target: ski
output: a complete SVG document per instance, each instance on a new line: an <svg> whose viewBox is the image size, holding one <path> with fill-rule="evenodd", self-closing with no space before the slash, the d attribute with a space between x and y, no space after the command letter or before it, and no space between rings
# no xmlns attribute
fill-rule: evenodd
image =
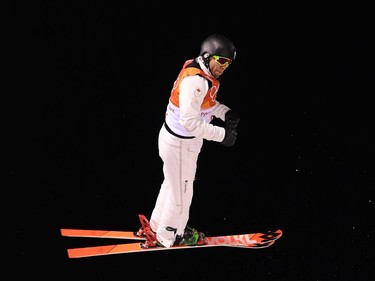
<svg viewBox="0 0 375 281"><path fill-rule="evenodd" d="M131 253L167 250L190 249L195 248L220 247L232 247L254 249L259 249L266 248L272 245L276 240L282 236L282 230L278 230L274 231L270 231L246 234L205 237L208 244L191 246L185 245L176 246L168 248L161 247L147 248L142 248L140 242L121 244L108 245L76 248L72 248L67 250L69 258L78 258L98 256ZM133 232L125 231L92 230L72 229L61 229L62 236L75 237L106 238L129 239L141 240L142 238L134 236Z"/></svg>
<svg viewBox="0 0 375 281"><path fill-rule="evenodd" d="M70 229L65 228L61 229L61 236L74 237L97 238L106 238L138 240L145 240L144 237L135 236L133 231L128 231L101 230L77 229ZM248 234L232 235L226 236L206 237L213 240L214 239L218 240L223 239L223 240L230 239L234 242L238 240L249 241L247 242L251 243L255 242L260 243L268 242L270 240L276 240L281 237L283 231L279 230L269 230L271 231L252 233Z"/></svg>
<svg viewBox="0 0 375 281"><path fill-rule="evenodd" d="M141 248L141 243L137 242L133 243L119 244L99 246L88 247L78 248L72 248L67 250L69 258L80 258L98 256L119 254L132 253L138 253L154 251L174 250L185 249L192 249L212 247L232 247L254 249L259 249L268 247L272 245L276 240L271 240L267 242L261 243L256 242L247 244L239 244L212 242L216 239L209 241L208 244L196 246L191 246L185 245L175 246L168 248L161 247L147 248Z"/></svg>

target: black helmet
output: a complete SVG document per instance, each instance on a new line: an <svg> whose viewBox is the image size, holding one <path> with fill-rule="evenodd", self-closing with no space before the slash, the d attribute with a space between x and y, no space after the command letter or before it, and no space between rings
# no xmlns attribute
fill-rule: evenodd
<svg viewBox="0 0 375 281"><path fill-rule="evenodd" d="M209 36L202 42L201 47L200 54L206 62L212 55L217 55L222 56L228 58L232 60L235 60L236 54L236 49L233 43L227 38L222 35L218 34L214 34Z"/></svg>

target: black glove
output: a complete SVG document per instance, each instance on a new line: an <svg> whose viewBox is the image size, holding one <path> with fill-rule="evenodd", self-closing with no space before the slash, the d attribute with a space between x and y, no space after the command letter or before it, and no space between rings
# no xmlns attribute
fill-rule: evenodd
<svg viewBox="0 0 375 281"><path fill-rule="evenodd" d="M225 115L225 119L226 127L235 129L237 126L240 120L240 115L232 110L228 110Z"/></svg>
<svg viewBox="0 0 375 281"><path fill-rule="evenodd" d="M228 147L233 146L237 138L237 134L236 130L228 127L225 127L225 136L222 142L221 142L223 145Z"/></svg>

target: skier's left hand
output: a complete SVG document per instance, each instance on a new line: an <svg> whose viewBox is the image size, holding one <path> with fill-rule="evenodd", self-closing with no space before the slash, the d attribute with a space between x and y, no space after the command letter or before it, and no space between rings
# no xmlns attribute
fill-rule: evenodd
<svg viewBox="0 0 375 281"><path fill-rule="evenodd" d="M240 120L240 117L238 113L233 111L234 110L228 110L225 115L225 119L226 127L234 129L236 128Z"/></svg>

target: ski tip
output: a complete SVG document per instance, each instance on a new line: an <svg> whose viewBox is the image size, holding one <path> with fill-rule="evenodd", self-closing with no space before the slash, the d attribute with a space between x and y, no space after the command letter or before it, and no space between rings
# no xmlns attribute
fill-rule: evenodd
<svg viewBox="0 0 375 281"><path fill-rule="evenodd" d="M267 232L266 235L269 239L274 240L278 239L283 235L283 231L280 229L276 229L278 230L272 230Z"/></svg>
<svg viewBox="0 0 375 281"><path fill-rule="evenodd" d="M257 249L261 249L269 247L275 243L275 240L269 240L271 241L257 243L245 245L239 246L237 247L248 248Z"/></svg>

